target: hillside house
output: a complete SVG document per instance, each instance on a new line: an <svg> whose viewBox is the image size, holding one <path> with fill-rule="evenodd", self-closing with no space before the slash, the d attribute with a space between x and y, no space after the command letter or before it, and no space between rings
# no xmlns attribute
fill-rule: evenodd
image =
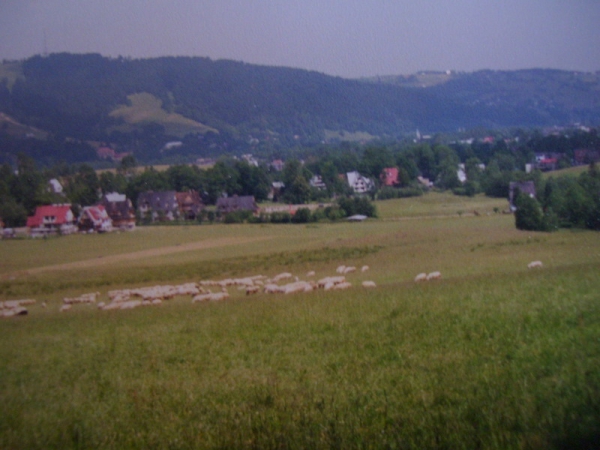
<svg viewBox="0 0 600 450"><path fill-rule="evenodd" d="M536 198L536 191L535 186L533 181L522 181L518 182L509 182L509 202L510 210L514 212L516 209L514 202L517 196L517 191L524 194L528 195L532 198Z"/></svg>
<svg viewBox="0 0 600 450"><path fill-rule="evenodd" d="M258 214L259 208L255 200L254 196L237 196L235 195L231 197L223 197L218 199L216 204L217 212L223 215L233 212L238 211L250 211L254 214Z"/></svg>
<svg viewBox="0 0 600 450"><path fill-rule="evenodd" d="M83 208L78 219L77 224L80 231L91 232L99 232L97 233L109 232L113 230L113 225L112 221L103 205L98 205L94 206L88 206Z"/></svg>
<svg viewBox="0 0 600 450"><path fill-rule="evenodd" d="M137 202L137 210L142 220L148 220L152 222L159 221L172 221L180 217L179 206L175 191L165 191L159 192L147 191L139 194Z"/></svg>
<svg viewBox="0 0 600 450"><path fill-rule="evenodd" d="M346 173L346 175L348 184L356 194L362 194L371 191L375 187L373 181L361 175L356 171Z"/></svg>
<svg viewBox="0 0 600 450"><path fill-rule="evenodd" d="M272 182L269 194L268 195L268 199L272 201L278 201L285 187L285 183L284 183L280 181L274 181L276 182Z"/></svg>
<svg viewBox="0 0 600 450"><path fill-rule="evenodd" d="M26 226L29 228L29 232L32 237L43 237L48 235L63 234L69 234L74 233L77 229L75 225L75 218L71 210L71 204L55 204L53 205L46 205L37 207L34 215L27 218Z"/></svg>
<svg viewBox="0 0 600 450"><path fill-rule="evenodd" d="M323 181L321 176L319 175L314 175L309 181L310 186L316 189L320 190L324 190L326 189L326 185Z"/></svg>
<svg viewBox="0 0 600 450"><path fill-rule="evenodd" d="M574 160L577 165L585 165L590 164L593 162L595 163L600 161L600 151L588 149L575 149L574 152Z"/></svg>
<svg viewBox="0 0 600 450"><path fill-rule="evenodd" d="M178 205L180 216L187 220L196 220L198 216L201 212L204 207L203 202L200 195L196 190L190 190L186 192L178 192L175 194Z"/></svg>
<svg viewBox="0 0 600 450"><path fill-rule="evenodd" d="M273 160L270 165L270 167L274 170L278 172L280 172L282 171L284 167L284 162L280 159L276 159L278 160Z"/></svg>
<svg viewBox="0 0 600 450"><path fill-rule="evenodd" d="M114 228L126 230L131 230L135 229L136 221L135 212L131 200L127 199L126 195L113 192L107 194L101 199L100 204L103 206L111 220Z"/></svg>
<svg viewBox="0 0 600 450"><path fill-rule="evenodd" d="M382 186L390 187L394 187L399 185L399 173L398 168L392 167L394 168L384 168L380 176L380 179Z"/></svg>

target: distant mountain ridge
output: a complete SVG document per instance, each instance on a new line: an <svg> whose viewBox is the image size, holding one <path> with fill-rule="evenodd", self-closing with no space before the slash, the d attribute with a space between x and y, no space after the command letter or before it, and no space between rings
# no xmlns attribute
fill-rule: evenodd
<svg viewBox="0 0 600 450"><path fill-rule="evenodd" d="M595 125L600 123L600 74L537 69L513 71L443 72L422 72L408 76L397 76L358 80L344 79L306 70L254 65L241 62L195 57L167 57L147 59L109 58L96 54L76 54L60 53L0 65L0 110L21 123L56 135L90 141L119 142L126 146L132 139L127 136L153 135L157 140L183 136L188 130L199 135L219 133L219 138L243 147L249 140L287 146L320 142L337 133L353 133L392 138L401 137L418 129L430 133L476 128L535 127L570 124L576 122ZM128 122L127 117L140 117L139 101L133 106L131 99L145 99L154 112L142 120Z"/></svg>

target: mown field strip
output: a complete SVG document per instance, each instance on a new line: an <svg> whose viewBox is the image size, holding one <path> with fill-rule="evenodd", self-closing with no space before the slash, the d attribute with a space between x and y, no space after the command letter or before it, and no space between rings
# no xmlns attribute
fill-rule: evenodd
<svg viewBox="0 0 600 450"><path fill-rule="evenodd" d="M29 269L24 274L36 274L49 271L54 271L78 269L86 269L113 264L125 261L136 261L179 253L216 248L220 247L231 246L261 241L270 240L268 236L262 237L231 237L199 242L188 243L183 245L169 246L162 247L140 251L91 259L63 264L59 264Z"/></svg>

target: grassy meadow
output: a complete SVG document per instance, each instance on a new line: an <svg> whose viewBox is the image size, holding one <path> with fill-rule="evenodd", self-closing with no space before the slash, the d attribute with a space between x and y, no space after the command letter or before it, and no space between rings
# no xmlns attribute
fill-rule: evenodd
<svg viewBox="0 0 600 450"><path fill-rule="evenodd" d="M54 239L0 241L0 300L36 298L27 316L0 320L0 448L257 448L542 449L599 448L600 427L600 233L565 230L550 234L516 231L513 216L493 212L506 208L506 202L482 197L471 199L432 193L420 198L391 200L377 204L380 218L360 223L322 223L303 225L208 225L181 227L144 227L130 233L63 237ZM309 269L316 271L316 279L334 274L338 265L370 266L370 270L346 275L353 286L349 290L245 297L243 292L231 287L229 301L191 304L189 297L174 298L159 306L125 311L101 311L90 305L75 305L71 311L58 313L62 298L99 290L103 300L111 289L290 272L304 280ZM440 270L443 280L414 283L415 274ZM542 270L526 269L531 260L542 260ZM359 286L362 280L376 281L374 290Z"/></svg>

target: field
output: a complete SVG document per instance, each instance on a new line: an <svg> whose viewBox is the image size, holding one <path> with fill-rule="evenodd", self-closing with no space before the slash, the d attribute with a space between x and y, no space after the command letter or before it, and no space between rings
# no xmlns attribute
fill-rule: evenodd
<svg viewBox="0 0 600 450"><path fill-rule="evenodd" d="M110 117L121 118L130 126L138 126L150 123L157 123L165 127L165 133L169 135L178 136L182 137L189 133L205 133L209 131L217 132L217 130L185 117L179 114L166 112L163 108L161 100L148 93L140 93L127 96L132 105L122 105L110 113ZM126 125L124 128L129 129Z"/></svg>
<svg viewBox="0 0 600 450"><path fill-rule="evenodd" d="M513 216L494 212L506 209L506 202L478 197L471 199L432 193L420 198L391 200L377 204L381 218L360 223L321 223L305 225L208 225L181 227L144 227L130 233L63 237L53 239L0 241L0 299L36 298L27 316L0 320L0 448L262 448L540 449L599 448L600 430L600 233L565 230L551 234L516 231ZM248 297L231 287L229 301L192 304L189 297L174 298L158 306L125 311L101 311L88 304L58 313L62 298L99 290L104 300L111 289L290 272L304 280L309 269L316 271L316 278L331 275L338 265L370 266L370 270L346 275L353 287L348 290ZM414 283L415 274L437 270L443 274L442 280ZM531 260L542 260L543 269L526 269ZM362 280L375 280L377 288L362 288Z"/></svg>

